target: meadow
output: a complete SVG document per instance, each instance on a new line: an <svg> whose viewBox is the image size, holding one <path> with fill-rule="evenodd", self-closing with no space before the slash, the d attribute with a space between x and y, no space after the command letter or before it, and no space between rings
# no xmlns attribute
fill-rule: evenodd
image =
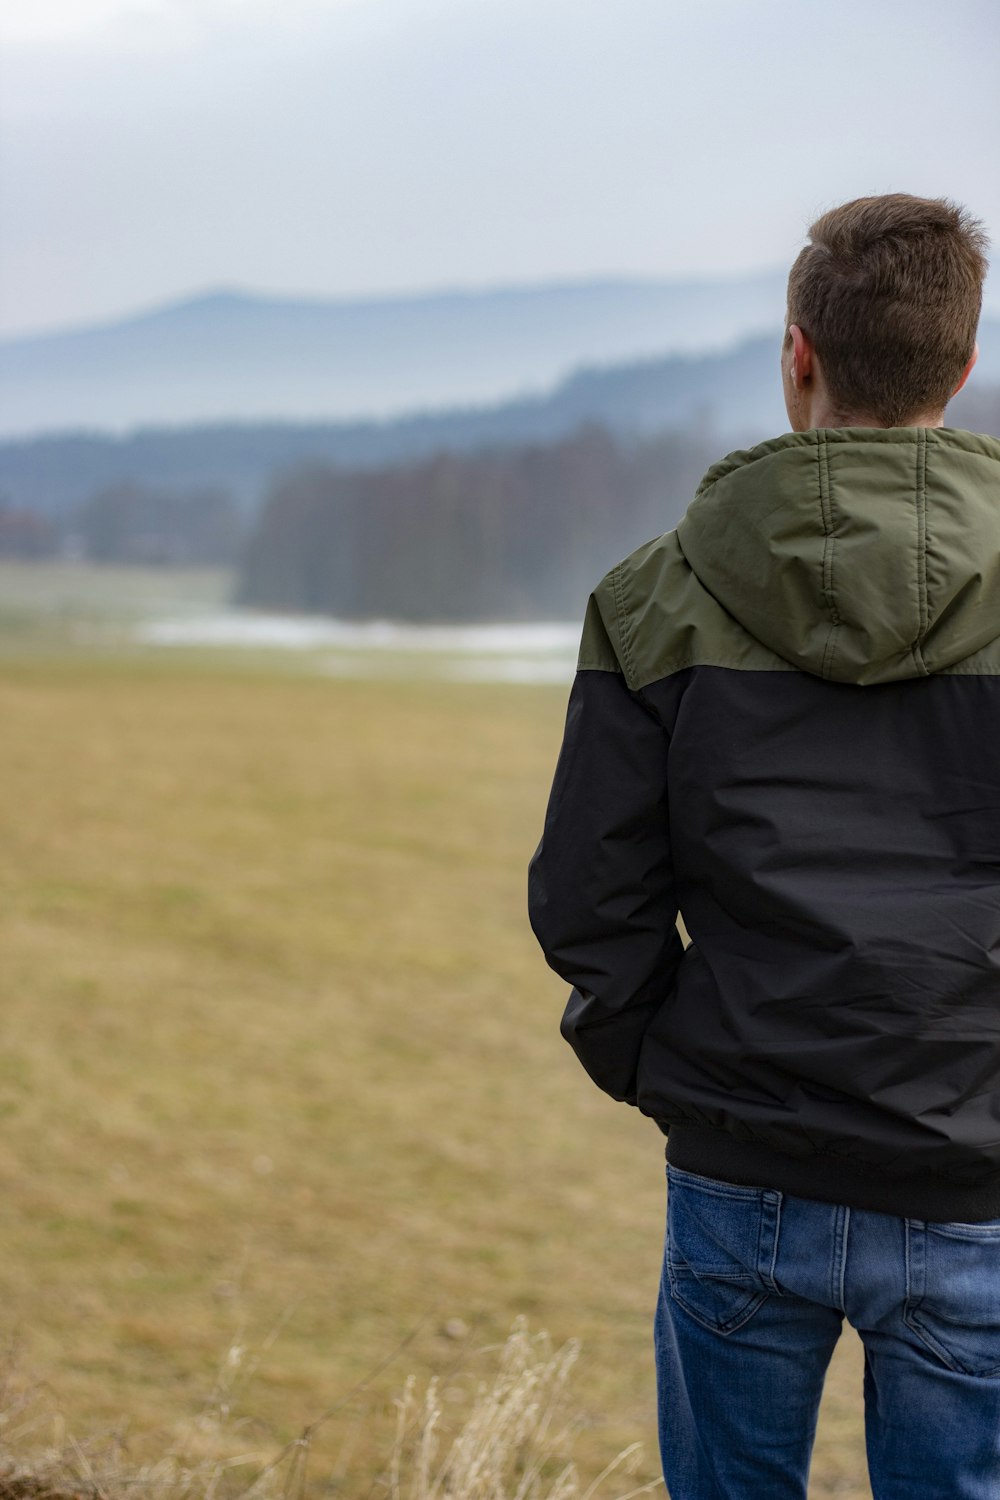
<svg viewBox="0 0 1000 1500"><path fill-rule="evenodd" d="M575 1450L585 1479L632 1441L645 1445L637 1483L657 1473L650 1338L664 1219L663 1140L652 1124L595 1091L557 1033L565 987L545 967L525 919L525 872L538 833L562 728L566 688L424 679L407 660L373 680L325 677L287 654L129 648L109 625L143 598L143 578L118 579L118 614L105 605L106 580L76 585L56 611L37 609L42 572L0 571L0 739L4 1044L0 1060L0 1307L24 1379L42 1379L58 1422L76 1437L116 1427L143 1456L195 1432L195 1417L221 1390L245 1454L267 1455L347 1396L318 1436L309 1462L317 1494L373 1494L391 1448L396 1398L408 1373L441 1376L444 1414L460 1411L517 1317L583 1349L573 1380L582 1423ZM859 1341L846 1327L827 1380L810 1491L812 1497L866 1497ZM188 579L191 602L220 598L220 579Z"/></svg>

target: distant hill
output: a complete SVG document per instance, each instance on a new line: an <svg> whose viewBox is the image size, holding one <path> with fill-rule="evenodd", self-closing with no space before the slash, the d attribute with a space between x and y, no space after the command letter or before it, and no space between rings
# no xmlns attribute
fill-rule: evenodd
<svg viewBox="0 0 1000 1500"><path fill-rule="evenodd" d="M290 300L233 292L211 293L100 326L0 341L0 435L15 435L92 428L121 433L138 426L268 420L327 421L397 416L405 412L487 403L547 390L577 366L721 348L755 333L779 331L784 311L784 273L768 272L742 278L688 281L623 279L353 300Z"/></svg>
<svg viewBox="0 0 1000 1500"><path fill-rule="evenodd" d="M622 438L674 431L696 436L718 455L786 430L787 423L780 392L776 337L750 339L733 350L702 356L676 356L578 370L546 395L479 407L465 407L377 422L300 424L271 422L146 429L123 436L72 434L0 442L0 499L58 518L103 487L131 481L174 493L217 486L229 492L245 511L255 509L274 476L310 462L352 469L368 469L412 462L443 450L460 453L483 449L559 441L588 422L597 422ZM982 367L948 412L953 425L995 432L1000 431L1000 356L1000 323L989 322L982 327Z"/></svg>
<svg viewBox="0 0 1000 1500"><path fill-rule="evenodd" d="M697 358L684 356L579 371L546 395L479 407L465 407L389 420L351 423L248 423L141 429L125 436L77 433L0 441L0 498L54 516L62 515L99 488L127 481L175 491L210 485L227 488L244 508L254 508L274 474L313 461L351 468L372 468L411 461L445 449L457 452L538 442L554 442L590 420L624 435L692 426L717 433L719 443L737 442L759 433L780 430L785 423L775 371L775 339L752 340L730 354Z"/></svg>

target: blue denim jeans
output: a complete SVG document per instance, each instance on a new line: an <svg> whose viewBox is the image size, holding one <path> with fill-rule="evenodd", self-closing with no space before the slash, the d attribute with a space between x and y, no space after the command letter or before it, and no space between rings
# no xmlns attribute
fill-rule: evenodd
<svg viewBox="0 0 1000 1500"><path fill-rule="evenodd" d="M667 1166L667 1235L655 1331L660 1447L670 1500L804 1500L823 1380L845 1316L863 1340L865 1433L873 1500L997 1500L1000 1495L1000 1219L974 1224L929 1222L811 1200L770 1189L732 1184Z"/></svg>

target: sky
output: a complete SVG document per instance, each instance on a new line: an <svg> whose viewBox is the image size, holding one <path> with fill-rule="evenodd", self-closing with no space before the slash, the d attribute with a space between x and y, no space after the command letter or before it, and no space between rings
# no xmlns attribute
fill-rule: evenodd
<svg viewBox="0 0 1000 1500"><path fill-rule="evenodd" d="M291 295L353 296L616 276L732 275L790 263L812 218L830 205L868 193L905 191L963 201L1000 240L1000 89L1000 6L993 0L837 0L555 0L32 0L0 20L0 335L88 324L215 287Z"/></svg>

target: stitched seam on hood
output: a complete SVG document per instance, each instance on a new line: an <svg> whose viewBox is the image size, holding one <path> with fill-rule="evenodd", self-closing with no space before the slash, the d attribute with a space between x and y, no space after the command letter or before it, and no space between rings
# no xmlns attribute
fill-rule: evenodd
<svg viewBox="0 0 1000 1500"><path fill-rule="evenodd" d="M917 576L918 596L918 633L911 650L915 664L922 675L930 675L922 653L922 643L929 626L929 614L927 572L928 558L927 513L927 429L917 428L916 463Z"/></svg>
<svg viewBox="0 0 1000 1500"><path fill-rule="evenodd" d="M832 622L828 634L821 665L821 676L828 679L831 674L836 641L841 621L835 600L834 579L834 546L832 504L832 493L827 442L825 436L821 435L817 446L818 480L821 525L824 533L824 545L822 561L822 591L824 600L829 610Z"/></svg>
<svg viewBox="0 0 1000 1500"><path fill-rule="evenodd" d="M613 583L616 612L616 621L621 649L621 658L627 683L634 688L637 678L629 640L628 617L624 595L623 572L624 563L620 563L613 569Z"/></svg>

